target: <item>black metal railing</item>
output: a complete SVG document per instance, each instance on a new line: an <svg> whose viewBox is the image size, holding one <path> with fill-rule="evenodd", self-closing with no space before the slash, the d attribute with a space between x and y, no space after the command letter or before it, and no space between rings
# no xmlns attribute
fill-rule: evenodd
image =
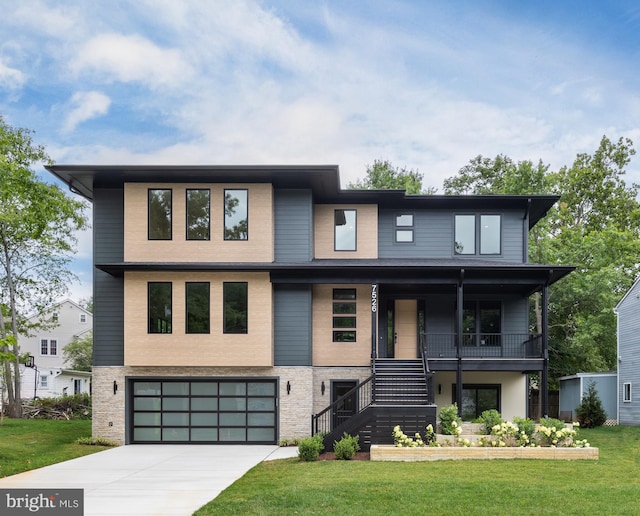
<svg viewBox="0 0 640 516"><path fill-rule="evenodd" d="M375 377L372 375L332 403L322 411L317 414L311 416L311 431L312 435L320 433L328 433L334 428L340 425L369 406L374 402L373 397Z"/></svg>
<svg viewBox="0 0 640 516"><path fill-rule="evenodd" d="M425 353L423 347L423 351L419 354L421 354L425 378L427 394L427 402L432 405L435 403L434 382L434 374L430 370L428 360L427 353Z"/></svg>
<svg viewBox="0 0 640 516"><path fill-rule="evenodd" d="M542 339L542 334L492 333L470 334L466 333L462 335L462 343L459 356L466 358L478 357L487 358L543 358ZM421 335L423 354L426 358L458 358L456 333L427 333Z"/></svg>

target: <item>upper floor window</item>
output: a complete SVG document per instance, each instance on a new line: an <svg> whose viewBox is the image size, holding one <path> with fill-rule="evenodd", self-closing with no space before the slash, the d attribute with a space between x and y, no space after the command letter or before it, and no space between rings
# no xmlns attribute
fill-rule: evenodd
<svg viewBox="0 0 640 516"><path fill-rule="evenodd" d="M148 240L171 240L172 236L172 189L148 189Z"/></svg>
<svg viewBox="0 0 640 516"><path fill-rule="evenodd" d="M148 333L171 333L172 317L172 286L171 282L148 282Z"/></svg>
<svg viewBox="0 0 640 516"><path fill-rule="evenodd" d="M466 301L463 306L463 345L468 346L501 346L501 329L502 309L500 301L486 301Z"/></svg>
<svg viewBox="0 0 640 516"><path fill-rule="evenodd" d="M496 255L501 253L501 215L456 215L454 231L455 232L454 243L454 251L456 255Z"/></svg>
<svg viewBox="0 0 640 516"><path fill-rule="evenodd" d="M404 213L395 215L395 243L414 243L414 215L409 213Z"/></svg>
<svg viewBox="0 0 640 516"><path fill-rule="evenodd" d="M248 331L248 326L247 322L248 316L248 284L245 282L225 282L223 285L223 313L224 317L223 328L224 333L246 334Z"/></svg>
<svg viewBox="0 0 640 516"><path fill-rule="evenodd" d="M53 339L49 340L50 339L41 339L41 350L40 355L46 355L57 356L57 340Z"/></svg>
<svg viewBox="0 0 640 516"><path fill-rule="evenodd" d="M356 314L357 310L356 299L356 288L337 288L333 290L333 342L356 342Z"/></svg>
<svg viewBox="0 0 640 516"><path fill-rule="evenodd" d="M79 316L79 319L80 323L86 323L87 320L86 315L81 313Z"/></svg>
<svg viewBox="0 0 640 516"><path fill-rule="evenodd" d="M54 322L58 322L59 320L59 314L57 312L53 312L52 315L52 321Z"/></svg>
<svg viewBox="0 0 640 516"><path fill-rule="evenodd" d="M632 384L630 383L624 383L623 386L623 402L631 402L632 400Z"/></svg>
<svg viewBox="0 0 640 516"><path fill-rule="evenodd" d="M356 210L352 209L336 209L334 212L334 245L336 251L356 251Z"/></svg>
<svg viewBox="0 0 640 516"><path fill-rule="evenodd" d="M248 240L248 191L245 189L226 189L224 192L225 201L224 212L224 240Z"/></svg>
<svg viewBox="0 0 640 516"><path fill-rule="evenodd" d="M187 240L210 240L210 189L186 189L186 236Z"/></svg>
<svg viewBox="0 0 640 516"><path fill-rule="evenodd" d="M207 282L187 282L185 287L186 295L186 333L209 333L210 329L210 284Z"/></svg>

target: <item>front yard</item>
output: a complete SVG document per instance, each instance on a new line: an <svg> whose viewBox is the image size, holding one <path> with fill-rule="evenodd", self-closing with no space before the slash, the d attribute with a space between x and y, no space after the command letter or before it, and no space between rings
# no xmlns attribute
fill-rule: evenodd
<svg viewBox="0 0 640 516"><path fill-rule="evenodd" d="M640 427L603 427L592 430L580 429L580 435L601 451L598 461L505 460L404 463L349 461L301 462L296 459L261 463L196 513L201 516L211 514L339 514L345 515L380 514L462 514L466 516L480 514L637 514L640 489Z"/></svg>

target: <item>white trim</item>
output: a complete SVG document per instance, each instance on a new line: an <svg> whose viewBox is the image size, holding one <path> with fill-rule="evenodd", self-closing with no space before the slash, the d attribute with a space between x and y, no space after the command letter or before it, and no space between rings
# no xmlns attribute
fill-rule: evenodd
<svg viewBox="0 0 640 516"><path fill-rule="evenodd" d="M623 385L622 396L624 404L625 403L631 403L632 401L632 383L630 382L624 382ZM629 394L628 398L626 397L627 391L626 387L628 386L628 394Z"/></svg>

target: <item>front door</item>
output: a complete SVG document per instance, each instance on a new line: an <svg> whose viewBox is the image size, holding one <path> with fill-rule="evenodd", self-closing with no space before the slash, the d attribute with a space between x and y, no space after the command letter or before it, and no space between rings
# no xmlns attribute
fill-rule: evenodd
<svg viewBox="0 0 640 516"><path fill-rule="evenodd" d="M346 421L351 417L356 414L358 405L357 400L357 393L354 392L352 395L340 401L334 408L332 415L332 428L334 428ZM336 380L331 382L331 398L332 404L341 398L351 390L357 386L357 380Z"/></svg>
<svg viewBox="0 0 640 516"><path fill-rule="evenodd" d="M381 321L379 333L380 345L378 351L378 356L384 358L414 359L420 357L419 346L419 334L424 331L424 301L413 299L391 299L386 304L386 310Z"/></svg>

